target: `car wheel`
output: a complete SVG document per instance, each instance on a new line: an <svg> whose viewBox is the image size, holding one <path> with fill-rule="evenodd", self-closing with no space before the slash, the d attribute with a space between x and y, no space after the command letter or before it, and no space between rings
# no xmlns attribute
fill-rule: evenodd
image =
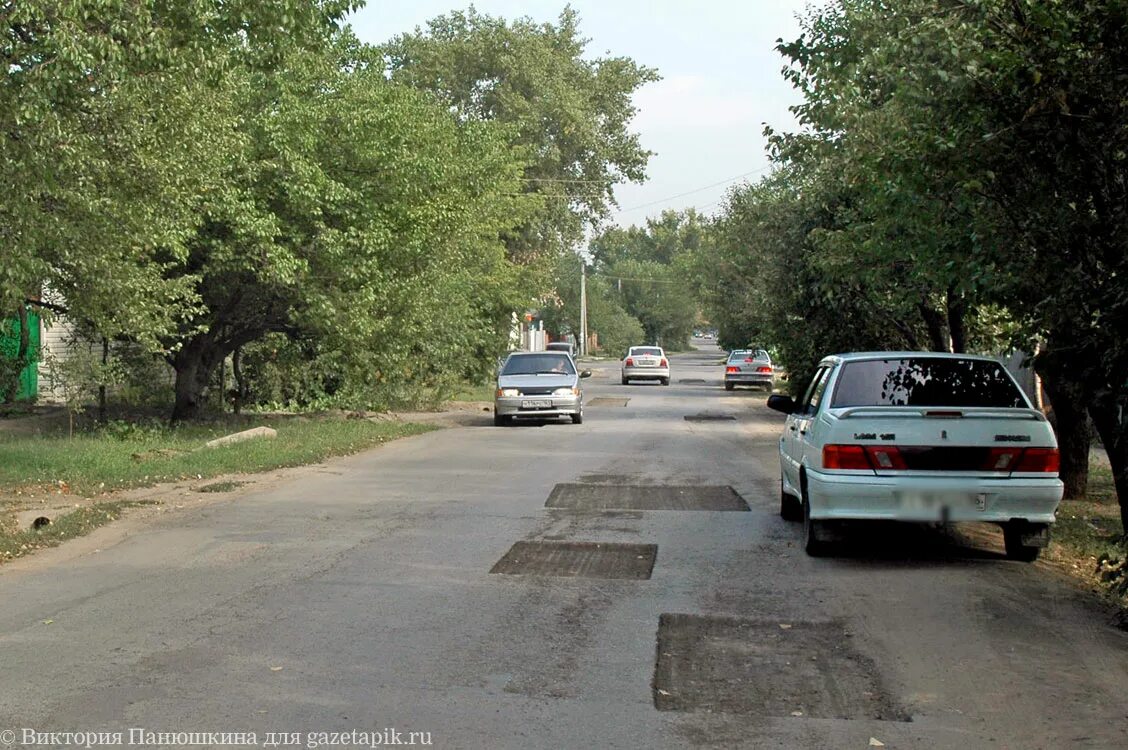
<svg viewBox="0 0 1128 750"><path fill-rule="evenodd" d="M583 424L583 416L582 411L577 413L570 415L573 424Z"/></svg>
<svg viewBox="0 0 1128 750"><path fill-rule="evenodd" d="M734 389L734 384L727 381L724 385L726 391L733 391Z"/></svg>
<svg viewBox="0 0 1128 750"><path fill-rule="evenodd" d="M494 426L508 426L511 422L511 418L508 416L497 414L495 411L494 418Z"/></svg>
<svg viewBox="0 0 1128 750"><path fill-rule="evenodd" d="M787 521L799 521L803 520L803 511L802 504L797 499L783 491L783 482L781 477L780 486L780 517Z"/></svg>
<svg viewBox="0 0 1128 750"><path fill-rule="evenodd" d="M627 377L622 377L622 385L629 385L629 381Z"/></svg>
<svg viewBox="0 0 1128 750"><path fill-rule="evenodd" d="M822 523L811 518L810 504L804 488L804 497L802 503L802 514L804 538L804 550L809 556L816 557L824 555L826 551L826 543L821 539Z"/></svg>
<svg viewBox="0 0 1128 750"><path fill-rule="evenodd" d="M660 380L661 384L665 386L669 386L670 384L670 379L668 378L661 378Z"/></svg>
<svg viewBox="0 0 1128 750"><path fill-rule="evenodd" d="M1031 525L1020 522L1011 522L1003 525L1004 542L1006 554L1009 559L1024 562L1033 562L1039 557L1042 547L1027 545L1022 542L1022 534L1031 532Z"/></svg>

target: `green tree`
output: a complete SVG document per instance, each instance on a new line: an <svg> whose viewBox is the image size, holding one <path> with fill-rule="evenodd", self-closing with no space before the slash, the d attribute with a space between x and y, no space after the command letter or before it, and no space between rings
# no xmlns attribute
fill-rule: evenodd
<svg viewBox="0 0 1128 750"><path fill-rule="evenodd" d="M44 285L64 294L69 315L108 336L127 333L157 347L157 339L175 328L196 303L187 284L163 274L165 256L184 257L184 241L194 225L196 196L208 190L225 151L226 130L215 118L212 81L231 64L269 65L279 47L304 43L329 31L353 4L336 0L285 0L267 5L247 0L190 2L103 0L0 0L0 130L4 135L4 157L0 162L0 184L5 185L5 199L0 205L0 310L17 311L26 299L40 305L37 293Z"/></svg>
<svg viewBox="0 0 1128 750"><path fill-rule="evenodd" d="M522 263L570 254L582 238L585 225L593 226L606 217L614 201L614 184L642 180L649 153L639 145L638 137L628 129L635 112L630 96L642 85L658 79L654 71L623 57L584 58L586 42L580 35L578 13L566 7L555 24L538 24L526 17L512 22L478 13L473 8L432 19L425 29L396 37L381 48L391 79L425 91L456 110L462 121L494 121L508 125L512 144L529 158L520 190L541 196L541 209L506 238L511 257Z"/></svg>
<svg viewBox="0 0 1128 750"><path fill-rule="evenodd" d="M798 111L813 135L791 139L780 148L788 157L830 160L857 191L863 227L860 236L876 241L898 235L913 238L917 255L908 280L911 288L925 282L964 301L1007 311L1020 344L1040 337L1047 345L1037 362L1054 405L1063 453L1063 475L1071 495L1083 491L1088 445L1084 414L1087 410L1109 451L1124 519L1128 521L1128 428L1121 406L1128 400L1128 356L1122 332L1126 329L1125 248L1128 134L1122 85L1128 63L1128 11L1123 3L1100 0L1029 0L1025 2L912 0L894 6L874 0L842 0L808 17L802 39L782 47L795 63L790 74L806 98Z"/></svg>
<svg viewBox="0 0 1128 750"><path fill-rule="evenodd" d="M165 273L189 281L203 304L165 345L177 374L173 420L195 418L214 371L227 356L272 332L316 340L307 353L332 360L340 379L332 389L350 402L371 401L373 390L437 386L449 368L482 349L498 349L497 310L512 306L519 276L506 259L500 237L522 218L527 200L518 189L523 163L509 146L502 129L490 123L458 123L449 113L414 90L388 82L378 68L347 64L357 50L347 37L328 50L293 50L268 70L238 70L229 77L231 102L240 114L237 130L243 146L223 171L225 188L207 197L187 256Z"/></svg>

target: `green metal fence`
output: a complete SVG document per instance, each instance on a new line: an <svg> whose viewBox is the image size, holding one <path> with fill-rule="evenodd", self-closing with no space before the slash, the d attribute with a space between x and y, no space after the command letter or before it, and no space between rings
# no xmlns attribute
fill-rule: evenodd
<svg viewBox="0 0 1128 750"><path fill-rule="evenodd" d="M38 394L38 373L37 362L40 349L40 316L28 311L29 345L28 351L30 360L20 373L18 390L16 394L16 401L34 400ZM20 333L20 322L18 317L0 319L0 359L11 361L15 359L19 351ZM6 382L0 382L0 400L3 400L10 385Z"/></svg>

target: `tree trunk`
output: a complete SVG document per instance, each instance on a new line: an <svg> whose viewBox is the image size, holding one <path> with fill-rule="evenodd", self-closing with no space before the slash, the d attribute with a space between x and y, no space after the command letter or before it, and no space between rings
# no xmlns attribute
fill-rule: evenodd
<svg viewBox="0 0 1128 750"><path fill-rule="evenodd" d="M198 419L202 413L204 392L217 365L226 354L218 350L213 342L205 338L197 338L187 344L177 353L172 362L176 375L174 387L175 399L171 420L173 424Z"/></svg>
<svg viewBox="0 0 1128 750"><path fill-rule="evenodd" d="M966 315L966 303L963 297L958 294L955 289L949 288L947 295L948 328L951 336L951 350L956 353L962 353L967 351Z"/></svg>
<svg viewBox="0 0 1128 750"><path fill-rule="evenodd" d="M98 392L98 422L105 425L106 419L106 386L104 382L105 372L109 359L109 343L108 338L103 337L102 342L102 359L101 359L103 370L102 376L103 382L99 385Z"/></svg>
<svg viewBox="0 0 1128 750"><path fill-rule="evenodd" d="M241 347L237 347L232 354L232 360L233 374L235 382L235 393L233 401L233 407L235 415L240 415L243 402L247 392L242 370L241 351Z"/></svg>
<svg viewBox="0 0 1128 750"><path fill-rule="evenodd" d="M1118 403L1114 394L1106 394L1094 400L1090 410L1093 423L1109 457L1122 525L1126 535L1128 535L1128 416L1125 412L1126 407L1125 403Z"/></svg>
<svg viewBox="0 0 1128 750"><path fill-rule="evenodd" d="M1075 499L1084 497L1087 491L1091 437L1088 409L1089 401L1083 384L1069 377L1071 373L1079 371L1078 363L1070 360L1058 350L1049 349L1037 357L1035 364L1052 407L1052 418L1059 445L1061 463L1059 475L1064 485L1064 499Z"/></svg>
<svg viewBox="0 0 1128 750"><path fill-rule="evenodd" d="M929 341L932 351L943 352L951 352L951 347L946 328L945 316L938 310L921 300L918 307L928 333Z"/></svg>

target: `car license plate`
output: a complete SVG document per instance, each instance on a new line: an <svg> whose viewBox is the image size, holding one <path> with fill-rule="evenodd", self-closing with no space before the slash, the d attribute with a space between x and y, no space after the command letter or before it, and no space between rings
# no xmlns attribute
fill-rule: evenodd
<svg viewBox="0 0 1128 750"><path fill-rule="evenodd" d="M958 493L906 492L902 492L895 495L900 507L912 510L933 510L970 508L981 512L986 510L987 500L987 493L977 493L973 495Z"/></svg>
<svg viewBox="0 0 1128 750"><path fill-rule="evenodd" d="M524 400L522 403L522 408L530 409L545 408L552 408L552 400Z"/></svg>

